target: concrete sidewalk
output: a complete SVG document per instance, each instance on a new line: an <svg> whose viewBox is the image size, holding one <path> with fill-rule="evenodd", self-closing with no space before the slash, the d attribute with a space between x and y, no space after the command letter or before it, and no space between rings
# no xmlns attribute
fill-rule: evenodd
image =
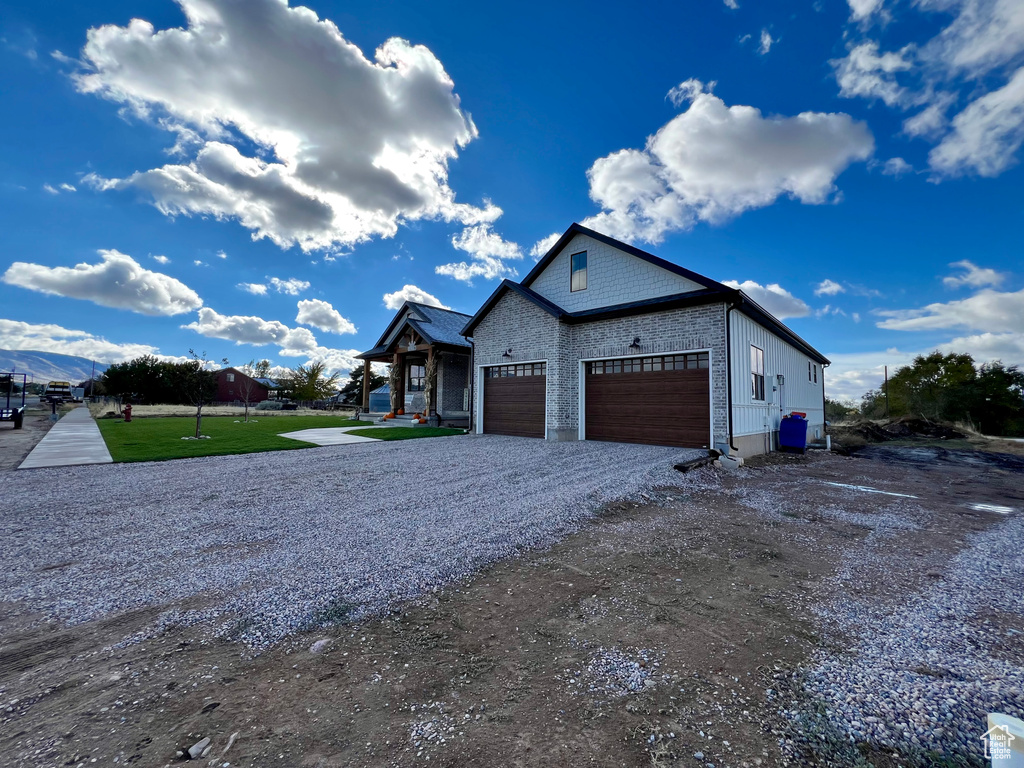
<svg viewBox="0 0 1024 768"><path fill-rule="evenodd" d="M17 469L22 469L112 463L112 458L102 437L99 429L86 406L79 406L65 415L55 423Z"/></svg>
<svg viewBox="0 0 1024 768"><path fill-rule="evenodd" d="M380 442L376 438L372 438L353 435L348 435L347 432L354 429L365 429L365 427L344 427L340 428L313 428L283 433L278 436L311 443L320 446L351 444L365 442Z"/></svg>

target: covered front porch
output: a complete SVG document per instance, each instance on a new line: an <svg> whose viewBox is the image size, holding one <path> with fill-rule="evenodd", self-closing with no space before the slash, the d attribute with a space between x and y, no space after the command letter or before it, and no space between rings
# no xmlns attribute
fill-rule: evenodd
<svg viewBox="0 0 1024 768"><path fill-rule="evenodd" d="M362 411L370 415L370 372L372 363L385 363L390 365L388 411L410 420L416 414L421 414L429 423L468 427L471 401L471 345L457 333L465 323L468 316L448 310L407 302L398 313L375 347L358 356L364 364Z"/></svg>

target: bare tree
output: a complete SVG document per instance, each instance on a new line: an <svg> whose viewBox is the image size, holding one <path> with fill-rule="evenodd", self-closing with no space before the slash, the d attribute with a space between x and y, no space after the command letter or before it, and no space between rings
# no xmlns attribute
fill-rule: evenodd
<svg viewBox="0 0 1024 768"><path fill-rule="evenodd" d="M259 384L255 379L255 372L256 364L254 360L250 360L249 362L239 368L244 378L239 382L238 391L244 403L244 423L248 423L248 416L251 399Z"/></svg>
<svg viewBox="0 0 1024 768"><path fill-rule="evenodd" d="M200 356L191 348L188 353L191 359L181 366L181 371L179 383L183 397L190 403L196 406L196 424L195 439L201 438L202 410L203 406L211 402L216 394L216 376L214 372L208 369L210 364L205 352Z"/></svg>

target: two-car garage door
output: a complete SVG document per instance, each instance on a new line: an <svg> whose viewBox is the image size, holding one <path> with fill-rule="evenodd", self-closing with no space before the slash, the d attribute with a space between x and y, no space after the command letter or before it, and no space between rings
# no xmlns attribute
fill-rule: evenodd
<svg viewBox="0 0 1024 768"><path fill-rule="evenodd" d="M710 420L709 353L704 352L589 362L585 363L585 439L700 448L709 448Z"/></svg>
<svg viewBox="0 0 1024 768"><path fill-rule="evenodd" d="M709 353L702 352L585 362L583 367L585 439L700 448L709 447L710 415ZM483 431L487 433L544 438L545 431L546 363L526 363L488 367L483 370Z"/></svg>

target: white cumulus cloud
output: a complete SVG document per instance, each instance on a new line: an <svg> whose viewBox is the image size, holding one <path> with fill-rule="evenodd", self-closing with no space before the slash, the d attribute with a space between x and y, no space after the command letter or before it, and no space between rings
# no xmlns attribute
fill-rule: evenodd
<svg viewBox="0 0 1024 768"><path fill-rule="evenodd" d="M741 283L734 280L723 281L724 285L741 290L754 301L778 319L807 316L810 312L809 306L802 300L794 296L778 284L773 284L762 285L754 281L748 280Z"/></svg>
<svg viewBox="0 0 1024 768"><path fill-rule="evenodd" d="M290 328L280 321L268 320L255 316L223 315L210 308L200 308L198 320L182 327L208 337L228 340L240 344L249 344L259 346L270 344L276 344L285 349L294 350L312 350L318 346L314 335L307 328Z"/></svg>
<svg viewBox="0 0 1024 768"><path fill-rule="evenodd" d="M1017 162L1016 155L1024 140L1024 67L1020 67L1004 87L979 97L953 118L950 132L929 154L929 161L932 168L947 175L954 176L972 172L985 177L997 176Z"/></svg>
<svg viewBox="0 0 1024 768"><path fill-rule="evenodd" d="M270 284L278 293L282 293L290 295L297 295L310 287L310 283L296 278L291 278L284 280L274 277L269 278Z"/></svg>
<svg viewBox="0 0 1024 768"><path fill-rule="evenodd" d="M847 0L851 11L851 18L856 21L865 21L881 10L883 5L883 0Z"/></svg>
<svg viewBox="0 0 1024 768"><path fill-rule="evenodd" d="M479 224L466 228L451 240L455 248L469 253L473 259L469 262L465 261L440 265L435 268L435 272L469 283L476 277L491 279L514 277L518 274L515 268L508 265L505 261L522 259L523 255L518 245L504 239L494 231L489 224Z"/></svg>
<svg viewBox="0 0 1024 768"><path fill-rule="evenodd" d="M814 291L815 296L829 295L828 296L846 292L843 285L830 279L826 279L818 284Z"/></svg>
<svg viewBox="0 0 1024 768"><path fill-rule="evenodd" d="M859 97L871 99L878 98L890 106L905 104L914 100L907 90L897 82L896 73L910 71L915 66L911 58L913 54L913 48L908 46L898 52L879 53L879 42L869 40L851 48L845 58L832 61L840 88L840 95L848 98Z"/></svg>
<svg viewBox="0 0 1024 768"><path fill-rule="evenodd" d="M85 331L68 329L56 324L36 324L0 318L0 337L4 349L48 352L82 357L104 363L120 362L144 355L160 355L156 347L144 344L111 342Z"/></svg>
<svg viewBox="0 0 1024 768"><path fill-rule="evenodd" d="M237 288L254 295L266 295L268 291L267 285L258 283L238 283Z"/></svg>
<svg viewBox="0 0 1024 768"><path fill-rule="evenodd" d="M777 40L772 37L767 28L763 28L760 34L760 42L758 50L759 54L766 55L770 50L772 46Z"/></svg>
<svg viewBox="0 0 1024 768"><path fill-rule="evenodd" d="M689 108L649 137L643 150L622 149L596 161L588 171L591 198L602 206L602 212L581 223L620 239L659 243L667 232L690 228L698 221L718 223L751 209L768 206L784 195L808 204L826 203L836 191L835 179L850 163L866 160L873 152L875 142L867 126L845 114L807 112L791 117L766 117L753 106L727 106L723 100L705 90L698 81L688 80L668 94L673 101L690 100Z"/></svg>
<svg viewBox="0 0 1024 768"><path fill-rule="evenodd" d="M846 57L832 61L843 97L878 98L900 111L920 106L920 110L904 121L904 133L933 143L928 159L935 180L967 174L995 177L1016 163L1024 137L1024 4L1020 0L917 0L909 6L932 19L950 18L931 39L914 40L893 51L881 52L879 41L868 39L850 45ZM919 23L900 28L905 13L887 28L887 37L893 38L903 29L918 33ZM858 17L857 6L880 8L882 4L864 0L849 0L855 21ZM957 103L966 105L950 119L946 114Z"/></svg>
<svg viewBox="0 0 1024 768"><path fill-rule="evenodd" d="M400 289L390 293L385 293L382 298L385 308L392 310L397 310L407 301L446 309L450 309L436 297L414 285L406 284Z"/></svg>
<svg viewBox="0 0 1024 768"><path fill-rule="evenodd" d="M984 289L965 299L941 303L933 303L917 309L877 310L876 314L887 319L877 323L878 327L892 330L919 331L962 328L968 330L997 333L1019 332L1024 311L1024 290L1013 292L1001 292L990 289Z"/></svg>
<svg viewBox="0 0 1024 768"><path fill-rule="evenodd" d="M882 171L883 175L888 175L898 178L913 171L913 167L901 157L894 157L885 161L882 166Z"/></svg>
<svg viewBox="0 0 1024 768"><path fill-rule="evenodd" d="M555 232L537 241L531 248L529 253L533 257L535 261L539 261L555 244L560 238L562 233Z"/></svg>
<svg viewBox="0 0 1024 768"><path fill-rule="evenodd" d="M335 24L305 7L289 7L287 0L176 0L187 20L186 26L157 30L150 22L135 18L126 26L107 25L90 29L74 80L77 90L116 102L129 112L174 134L182 161L112 179L93 174L86 180L98 189L135 189L147 193L164 214L204 215L235 220L259 238L267 238L283 247L298 245L304 250L335 249L379 236L392 237L401 222L422 219L454 221L468 226L495 220L501 209L457 203L448 182L448 163L478 134L441 62L428 48L397 38L386 39L369 59Z"/></svg>
<svg viewBox="0 0 1024 768"><path fill-rule="evenodd" d="M296 318L297 323L311 326L321 330L337 334L356 333L356 328L353 323L344 317L328 302L316 299L300 300L297 304L298 312Z"/></svg>
<svg viewBox="0 0 1024 768"><path fill-rule="evenodd" d="M949 266L963 270L962 274L943 277L943 284L950 288L957 288L963 286L968 286L976 288L991 287L997 287L1005 281L1005 275L991 268L985 268L979 267L969 260L962 260L950 264Z"/></svg>
<svg viewBox="0 0 1024 768"><path fill-rule="evenodd" d="M34 263L16 262L7 270L2 279L9 284L49 294L91 301L100 305L154 316L183 314L201 307L203 303L197 293L173 277L145 269L130 256L115 250L99 250L102 260L99 264L81 263L72 268L64 267L48 267Z"/></svg>

